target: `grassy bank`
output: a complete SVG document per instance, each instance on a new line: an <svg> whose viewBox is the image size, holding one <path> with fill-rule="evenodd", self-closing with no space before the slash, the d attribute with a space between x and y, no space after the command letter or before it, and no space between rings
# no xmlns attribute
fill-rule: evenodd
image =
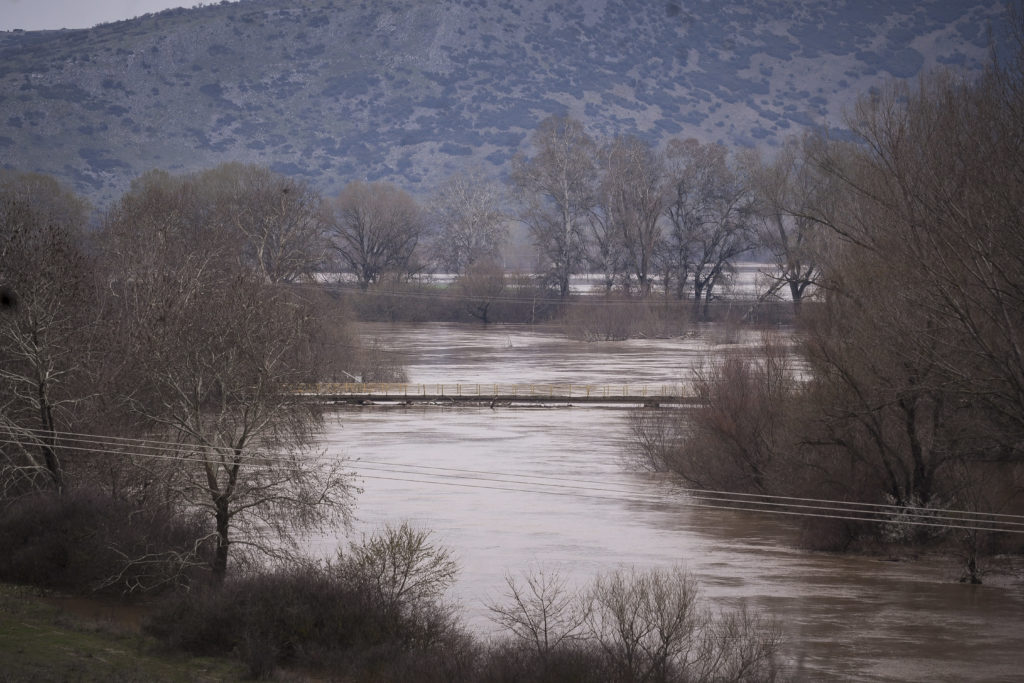
<svg viewBox="0 0 1024 683"><path fill-rule="evenodd" d="M0 681L223 681L244 679L245 669L239 662L226 659L195 657L163 652L155 640L140 634L130 618L122 620L114 610L97 609L92 615L61 608L53 594L28 587L0 583Z"/></svg>

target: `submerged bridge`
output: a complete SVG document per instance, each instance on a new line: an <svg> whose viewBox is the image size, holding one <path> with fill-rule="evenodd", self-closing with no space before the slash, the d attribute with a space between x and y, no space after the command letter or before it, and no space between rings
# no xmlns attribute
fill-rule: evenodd
<svg viewBox="0 0 1024 683"><path fill-rule="evenodd" d="M406 404L414 403L500 405L558 404L649 405L696 405L700 400L694 395L686 395L680 385L628 385L467 383L447 384L403 383L322 383L301 389L304 394L332 403L363 404L373 403Z"/></svg>

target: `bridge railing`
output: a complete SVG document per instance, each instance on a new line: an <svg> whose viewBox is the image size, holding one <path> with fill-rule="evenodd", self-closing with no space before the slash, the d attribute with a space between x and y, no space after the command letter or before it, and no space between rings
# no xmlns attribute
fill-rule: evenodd
<svg viewBox="0 0 1024 683"><path fill-rule="evenodd" d="M438 397L537 399L548 398L554 399L589 398L600 399L676 398L682 395L681 385L616 384L563 384L455 383L347 383L322 383L301 387L300 392L323 396L360 396L394 398L409 397L413 398Z"/></svg>

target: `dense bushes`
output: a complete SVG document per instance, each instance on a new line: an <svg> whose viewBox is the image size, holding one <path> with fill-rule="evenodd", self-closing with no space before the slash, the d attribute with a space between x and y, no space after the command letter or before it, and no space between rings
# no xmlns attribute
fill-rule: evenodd
<svg viewBox="0 0 1024 683"><path fill-rule="evenodd" d="M454 578L456 568L446 549L430 544L429 534L404 525L388 528L355 546L350 555L340 555L335 561L298 563L233 579L220 587L182 594L168 601L150 621L146 629L169 645L199 655L238 655L245 661L253 675L265 675L282 664L346 672L357 679L398 680L416 671L416 679L429 680L431 672L454 672L441 678L469 679L458 672L473 661L475 645L458 624L450 607L443 602L443 594Z"/></svg>
<svg viewBox="0 0 1024 683"><path fill-rule="evenodd" d="M322 563L305 562L236 578L219 587L180 595L169 601L149 622L148 631L170 645L198 655L223 655L234 653L242 657L254 675L264 675L280 665L300 665L356 672L363 676L383 676L404 666L407 659L423 655L443 659L447 651L459 652L468 641L441 597L455 576L455 565L446 549L431 544L428 532L415 530L406 524L386 529L355 546L350 555L341 555L334 561Z"/></svg>
<svg viewBox="0 0 1024 683"><path fill-rule="evenodd" d="M286 570L261 573L229 581L219 589L209 589L181 595L164 607L149 622L147 630L170 645L198 655L241 656L254 675L264 675L285 664L378 675L400 665L400 660L422 652L436 653L461 644L464 637L445 609L438 604L396 615L374 595L363 591L363 583L343 564L294 566Z"/></svg>
<svg viewBox="0 0 1024 683"><path fill-rule="evenodd" d="M590 341L602 341L641 337L659 337L680 335L692 322L692 303L673 298L628 296L617 292L606 295L574 295L566 299L558 298L557 293L538 284L531 276L505 274L502 287L487 287L488 282L481 278L458 281L449 286L432 281L408 282L385 281L366 290L344 289L344 299L358 320L368 322L448 322L469 323L480 322L522 324L561 322L569 338ZM748 323L761 326L793 323L793 307L789 303L717 300L705 306L706 317L711 320L737 325Z"/></svg>
<svg viewBox="0 0 1024 683"><path fill-rule="evenodd" d="M610 295L605 297L591 297L574 300L566 309L563 319L565 333L569 338L586 341L607 341L622 340L638 337L656 337L667 336L667 322L659 314L661 308L647 300L634 300L627 297Z"/></svg>
<svg viewBox="0 0 1024 683"><path fill-rule="evenodd" d="M0 580L85 592L89 591L128 593L174 588L194 583L202 574L200 567L209 559L195 540L205 535L200 519L177 516L168 509L136 507L127 502L94 492L71 490L62 495L45 491L6 501L0 512Z"/></svg>
<svg viewBox="0 0 1024 683"><path fill-rule="evenodd" d="M443 597L457 569L446 549L431 543L429 534L404 525L386 528L330 562L297 564L230 580L221 587L182 594L167 602L150 621L147 630L171 646L202 655L235 655L243 658L253 675L266 676L282 665L330 672L349 680L402 681L595 681L772 680L779 671L780 634L775 624L747 611L713 613L701 599L695 579L683 570L620 570L598 577L589 589L570 592L556 575L530 574L521 585L510 577L508 602L490 607L507 635L487 644L467 635Z"/></svg>
<svg viewBox="0 0 1024 683"><path fill-rule="evenodd" d="M683 681L693 680L772 681L779 673L778 651L782 640L777 625L745 610L713 614L702 599L696 578L678 566L670 569L619 569L598 576L589 587L570 591L557 573L537 571L518 580L509 576L507 603L490 606L496 621L513 634L496 656L504 665L526 673L526 680Z"/></svg>
<svg viewBox="0 0 1024 683"><path fill-rule="evenodd" d="M481 307L485 306L487 323L540 323L555 319L562 309L556 295L538 286L527 276L505 275L503 287L496 292L489 288L482 289L458 284L448 287L432 282L399 282L387 281L364 291L349 291L347 301L361 322L481 322Z"/></svg>

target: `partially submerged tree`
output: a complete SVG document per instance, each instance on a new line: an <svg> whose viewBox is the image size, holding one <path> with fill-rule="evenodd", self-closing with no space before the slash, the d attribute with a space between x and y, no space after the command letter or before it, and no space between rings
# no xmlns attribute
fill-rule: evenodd
<svg viewBox="0 0 1024 683"><path fill-rule="evenodd" d="M655 269L655 257L662 244L661 215L663 207L663 193L664 167L659 157L649 144L632 137L620 137L612 141L602 152L602 186L600 190L601 211L607 232L616 236L615 241L608 240L608 250L620 249L619 258L630 281L635 278L640 295L645 296L650 293Z"/></svg>
<svg viewBox="0 0 1024 683"><path fill-rule="evenodd" d="M425 231L425 217L419 206L408 193L388 183L367 183L356 181L346 186L330 205L331 219L331 246L343 266L355 274L359 286L364 290L389 275L402 277L416 270L415 252Z"/></svg>
<svg viewBox="0 0 1024 683"><path fill-rule="evenodd" d="M694 318L707 318L715 289L728 274L736 258L751 248L751 192L745 178L730 162L727 149L719 144L703 145L692 139L683 141L671 140L666 155L668 166L669 185L665 214L671 223L666 240L669 265L666 269L675 272L678 296L682 298L687 277L693 284Z"/></svg>
<svg viewBox="0 0 1024 683"><path fill-rule="evenodd" d="M790 372L771 355L723 363L699 381L703 403L685 430L637 420L654 461L677 459L690 480L710 488L843 500L890 506L889 532L870 527L878 539L924 542L943 537L924 526L935 509L1019 514L1024 433L1024 141L1023 47L1011 68L996 65L974 82L944 72L923 79L915 86L894 83L860 100L849 125L859 140L803 145L801 160L783 158L782 170L799 171L796 195L783 172L775 176L780 185L762 193L784 210L782 231L804 229L788 219L810 217L829 237L803 241L814 248L806 263L819 267L820 303L802 312L799 349L806 366L801 373ZM977 578L977 548L984 546L975 533L967 542L967 578ZM965 513L963 525L978 533L990 529Z"/></svg>
<svg viewBox="0 0 1024 683"><path fill-rule="evenodd" d="M498 263L489 260L475 262L457 281L457 290L464 299L467 311L475 318L484 324L491 322L490 314L492 305L506 292L506 280L504 271Z"/></svg>
<svg viewBox="0 0 1024 683"><path fill-rule="evenodd" d="M564 117L548 117L537 127L532 140L536 153L532 158L516 157L509 178L521 203L520 218L529 228L538 252L545 264L545 276L564 299L569 295L569 278L586 263L586 219L595 200L594 193L596 178L594 156L596 151L595 144L578 120Z"/></svg>
<svg viewBox="0 0 1024 683"><path fill-rule="evenodd" d="M819 281L824 247L821 242L826 237L822 219L829 214L830 190L826 179L816 168L812 159L813 147L824 142L808 136L787 141L770 163L758 164L753 174L757 203L756 211L758 222L755 232L757 245L771 255L773 269L767 274L772 283L764 297L772 296L782 288L787 288L797 316L806 293Z"/></svg>
<svg viewBox="0 0 1024 683"><path fill-rule="evenodd" d="M481 261L499 261L501 249L507 238L507 228L502 210L502 194L498 185L479 178L461 174L452 177L440 187L433 198L431 211L435 229L433 252L438 265L447 272L459 275L464 273L474 264Z"/></svg>

